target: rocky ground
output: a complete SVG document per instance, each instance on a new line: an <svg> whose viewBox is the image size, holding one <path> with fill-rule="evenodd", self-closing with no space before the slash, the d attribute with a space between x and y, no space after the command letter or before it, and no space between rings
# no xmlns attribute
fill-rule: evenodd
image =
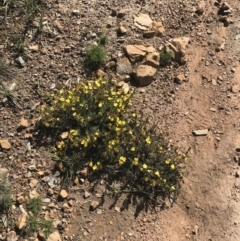
<svg viewBox="0 0 240 241"><path fill-rule="evenodd" d="M0 16L1 23L0 50L1 57L10 68L10 74L4 79L4 83L14 95L15 105L1 95L0 158L0 179L8 180L13 194L13 206L8 216L2 216L0 239L9 241L18 240L45 240L41 232L28 237L23 232L28 212L25 205L29 198L39 195L43 200L43 210L39 215L42 220L54 219L54 229L48 240L157 240L172 241L199 240L238 241L240 234L239 202L240 174L239 164L240 128L239 117L240 79L240 5L238 0L226 1L155 1L93 1L47 1L43 11L40 34L39 31L40 15L25 29L25 23L15 10L10 11L6 18ZM104 34L108 38L104 47L108 57L104 66L93 75L108 75L117 80L117 85L125 90L134 89L133 107L158 124L158 128L169 132L169 143L184 151L191 148L189 161L184 166L184 175L180 195L173 205L167 202L164 211L159 208L139 211L133 204L124 207L124 196L114 204L114 199L108 196L103 201L100 197L106 188L107 183L100 183L97 187L93 188L83 173L68 190L61 189L59 171L53 170L54 162L43 153L51 151L51 147L34 142L34 126L39 114L41 105L48 101L50 94L65 86L69 87L85 79L91 79L93 74L86 69L83 63L88 44L98 44ZM175 60L170 66L158 67L161 49L169 50ZM25 30L26 34L23 40L21 33ZM24 53L19 53L22 47L24 45ZM14 233L16 225L19 232Z"/></svg>

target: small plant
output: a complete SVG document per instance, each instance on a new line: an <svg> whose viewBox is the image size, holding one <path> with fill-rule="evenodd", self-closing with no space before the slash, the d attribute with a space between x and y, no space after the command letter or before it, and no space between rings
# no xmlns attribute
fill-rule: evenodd
<svg viewBox="0 0 240 241"><path fill-rule="evenodd" d="M100 36L99 40L99 44L103 46L106 45L108 37L107 39L107 35L104 34Z"/></svg>
<svg viewBox="0 0 240 241"><path fill-rule="evenodd" d="M44 233L46 238L52 233L53 227L53 221L51 220L44 220L41 224L41 229L42 229Z"/></svg>
<svg viewBox="0 0 240 241"><path fill-rule="evenodd" d="M5 184L1 183L0 184L0 214L5 212L9 212L7 211L11 208L12 202L12 198L11 191L10 187Z"/></svg>
<svg viewBox="0 0 240 241"><path fill-rule="evenodd" d="M91 32L89 28L85 27L84 26L83 33L84 38L85 37Z"/></svg>
<svg viewBox="0 0 240 241"><path fill-rule="evenodd" d="M87 48L87 49L85 61L86 66L90 68L91 69L96 69L98 68L105 62L106 58L106 54L102 46L98 45L92 45Z"/></svg>
<svg viewBox="0 0 240 241"><path fill-rule="evenodd" d="M19 108L21 108L21 107L18 102L19 96L13 93L13 92L10 88L6 87L6 86L0 79L0 94L1 94L7 98L9 100L16 106Z"/></svg>
<svg viewBox="0 0 240 241"><path fill-rule="evenodd" d="M160 53L160 66L163 67L164 67L170 64L172 59L172 56L170 52L162 51Z"/></svg>
<svg viewBox="0 0 240 241"><path fill-rule="evenodd" d="M28 201L27 206L28 210L33 211L31 212L35 215L39 214L39 213L42 209L42 201L41 197L35 197L37 198L33 198Z"/></svg>
<svg viewBox="0 0 240 241"><path fill-rule="evenodd" d="M77 171L87 165L92 173L98 172L117 173L121 173L121 181L125 187L132 191L147 193L154 197L162 193L169 195L178 191L181 174L179 170L178 165L186 159L186 154L176 152L174 149L169 149L164 133L158 133L155 126L150 125L147 120L140 118L135 112L127 111L133 92L127 93L122 90L117 90L114 84L110 81L99 79L91 82L83 83L70 90L61 90L55 95L51 106L42 106L40 123L44 126L53 130L57 135L65 132L69 133L67 139L57 141L56 146L57 151L54 155L63 163L68 177L73 177Z"/></svg>
<svg viewBox="0 0 240 241"><path fill-rule="evenodd" d="M26 230L28 234L32 234L38 231L39 227L39 225L38 220L36 216L28 216L27 221L27 223Z"/></svg>
<svg viewBox="0 0 240 241"><path fill-rule="evenodd" d="M7 80L8 78L9 76L10 78L11 73L10 68L4 63L3 59L0 59L0 81L3 80Z"/></svg>
<svg viewBox="0 0 240 241"><path fill-rule="evenodd" d="M26 51L25 50L24 39L22 38L20 38L17 43L15 48L17 53L22 54Z"/></svg>
<svg viewBox="0 0 240 241"><path fill-rule="evenodd" d="M40 12L41 10L42 1L40 0L24 0L24 2L22 6L21 7L22 12L23 12L27 19L31 21L32 20L35 18L36 14Z"/></svg>

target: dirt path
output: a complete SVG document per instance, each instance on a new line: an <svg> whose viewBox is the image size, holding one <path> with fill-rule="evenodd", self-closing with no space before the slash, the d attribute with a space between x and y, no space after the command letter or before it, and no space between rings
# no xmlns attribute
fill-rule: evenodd
<svg viewBox="0 0 240 241"><path fill-rule="evenodd" d="M233 161L234 150L240 145L239 120L239 95L231 92L231 87L235 84L239 84L239 54L240 50L236 36L239 31L239 20L236 19L235 23L229 28L225 28L219 23L213 26L212 40L227 39L225 51L217 55L217 59L223 60L227 65L218 67L215 63L210 66L205 66L205 61L210 58L208 54L213 47L203 47L198 45L192 46L189 52L190 59L189 64L190 75L188 84L180 90L178 94L182 98L178 103L178 108L185 112L175 128L176 132L176 138L178 138L180 146L191 145L192 149L189 165L187 169L189 174L185 177L182 192L176 206L169 212L174 213L174 218L167 214L171 221L171 228L165 228L169 238L163 240L228 240L235 241L239 240L240 234L240 220L239 215L240 207L238 203L239 199L239 193L233 185L236 181L235 174L239 167ZM190 133L195 129L205 129L206 127L210 130L207 137L193 137ZM216 79L221 75L225 79L221 85L212 86L212 79ZM235 3L230 3L237 8L237 0ZM230 70L235 67L235 74L234 72ZM202 77L207 76L208 80Z"/></svg>

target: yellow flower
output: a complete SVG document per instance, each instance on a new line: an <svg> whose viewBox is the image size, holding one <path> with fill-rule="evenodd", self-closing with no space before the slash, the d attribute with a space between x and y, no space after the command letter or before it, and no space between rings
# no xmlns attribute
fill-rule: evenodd
<svg viewBox="0 0 240 241"><path fill-rule="evenodd" d="M144 163L142 167L144 168L142 169L147 169L148 166L145 164Z"/></svg>
<svg viewBox="0 0 240 241"><path fill-rule="evenodd" d="M108 116L108 118L110 121L114 121L114 117L110 116Z"/></svg>
<svg viewBox="0 0 240 241"><path fill-rule="evenodd" d="M135 151L135 147L131 147L130 151L131 149L131 151Z"/></svg>
<svg viewBox="0 0 240 241"><path fill-rule="evenodd" d="M151 144L151 140L149 136L148 138L147 136L146 141L147 144Z"/></svg>
<svg viewBox="0 0 240 241"><path fill-rule="evenodd" d="M154 179L151 184L151 186L154 186L152 187L156 186L156 181Z"/></svg>
<svg viewBox="0 0 240 241"><path fill-rule="evenodd" d="M133 134L133 133L130 129L128 133L131 135Z"/></svg>
<svg viewBox="0 0 240 241"><path fill-rule="evenodd" d="M60 121L60 118L56 118L57 121Z"/></svg>
<svg viewBox="0 0 240 241"><path fill-rule="evenodd" d="M70 131L70 135L75 136L78 134L78 131L73 129L71 130Z"/></svg>
<svg viewBox="0 0 240 241"><path fill-rule="evenodd" d="M166 179L163 179L163 182L166 183Z"/></svg>
<svg viewBox="0 0 240 241"><path fill-rule="evenodd" d="M160 177L160 175L159 171L156 171L155 174L156 176Z"/></svg>
<svg viewBox="0 0 240 241"><path fill-rule="evenodd" d="M74 117L77 115L75 111L72 115Z"/></svg>
<svg viewBox="0 0 240 241"><path fill-rule="evenodd" d="M93 166L93 162L91 161L90 160L89 166L92 167Z"/></svg>
<svg viewBox="0 0 240 241"><path fill-rule="evenodd" d="M95 85L98 87L102 86L101 85L97 79L95 82Z"/></svg>
<svg viewBox="0 0 240 241"><path fill-rule="evenodd" d="M114 102L113 105L115 107L119 106L118 105L118 103Z"/></svg>
<svg viewBox="0 0 240 241"><path fill-rule="evenodd" d="M103 102L101 102L103 101L99 102L98 107L102 107L103 106Z"/></svg>
<svg viewBox="0 0 240 241"><path fill-rule="evenodd" d="M63 102L66 100L62 97L58 99L62 102Z"/></svg>
<svg viewBox="0 0 240 241"><path fill-rule="evenodd" d="M144 181L148 182L147 181L149 180L148 177L144 177Z"/></svg>
<svg viewBox="0 0 240 241"><path fill-rule="evenodd" d="M70 99L66 99L65 103L66 102L68 105L70 103Z"/></svg>
<svg viewBox="0 0 240 241"><path fill-rule="evenodd" d="M62 149L65 145L66 144L62 141L58 143L57 147L58 149Z"/></svg>
<svg viewBox="0 0 240 241"><path fill-rule="evenodd" d="M98 166L96 165L95 164L92 168L94 171L98 169Z"/></svg>
<svg viewBox="0 0 240 241"><path fill-rule="evenodd" d="M62 89L58 92L61 94L63 94L64 90Z"/></svg>
<svg viewBox="0 0 240 241"><path fill-rule="evenodd" d="M168 159L164 162L167 164L169 164L171 161L171 159Z"/></svg>
<svg viewBox="0 0 240 241"><path fill-rule="evenodd" d="M88 145L88 141L84 140L82 140L81 143L84 147L87 147Z"/></svg>
<svg viewBox="0 0 240 241"><path fill-rule="evenodd" d="M169 167L173 170L175 169L175 165L173 164Z"/></svg>
<svg viewBox="0 0 240 241"><path fill-rule="evenodd" d="M173 186L171 186L171 190L174 191L175 189L175 187Z"/></svg>
<svg viewBox="0 0 240 241"><path fill-rule="evenodd" d="M135 117L136 117L136 113L133 113L132 116Z"/></svg>
<svg viewBox="0 0 240 241"><path fill-rule="evenodd" d="M137 165L139 160L137 157L135 157L132 162L133 165Z"/></svg>
<svg viewBox="0 0 240 241"><path fill-rule="evenodd" d="M126 161L126 157L122 156L120 156L119 161L119 165L123 165Z"/></svg>

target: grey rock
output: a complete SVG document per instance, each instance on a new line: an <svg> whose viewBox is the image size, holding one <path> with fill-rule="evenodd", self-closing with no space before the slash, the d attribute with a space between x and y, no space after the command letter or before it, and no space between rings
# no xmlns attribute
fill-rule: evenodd
<svg viewBox="0 0 240 241"><path fill-rule="evenodd" d="M120 58L122 59L118 59L117 62L117 73L121 75L130 75L133 71L130 61L126 58Z"/></svg>
<svg viewBox="0 0 240 241"><path fill-rule="evenodd" d="M25 67L25 62L21 56L19 56L16 60L16 61L21 67Z"/></svg>

